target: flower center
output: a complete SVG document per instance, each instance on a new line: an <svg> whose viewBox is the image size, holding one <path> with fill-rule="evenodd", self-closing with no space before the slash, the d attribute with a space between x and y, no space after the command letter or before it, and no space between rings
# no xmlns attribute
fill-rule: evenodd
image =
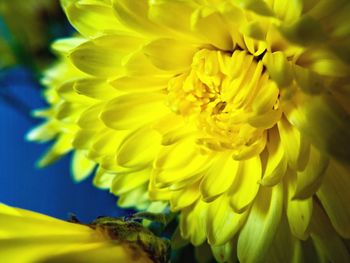
<svg viewBox="0 0 350 263"><path fill-rule="evenodd" d="M168 91L169 106L173 111L196 124L198 137L197 142L203 149L218 151L231 150L234 158L238 160L249 158L263 150L266 142L266 129L270 128L277 122L281 115L278 105L278 99L279 91L276 85L272 82L264 69L263 63L244 51L235 50L232 54L213 50L204 49L199 51L194 55L191 70L174 78L169 82Z"/></svg>

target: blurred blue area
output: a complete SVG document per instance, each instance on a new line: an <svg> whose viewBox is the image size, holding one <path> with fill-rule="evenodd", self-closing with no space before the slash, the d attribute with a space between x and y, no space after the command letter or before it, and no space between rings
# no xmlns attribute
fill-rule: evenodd
<svg viewBox="0 0 350 263"><path fill-rule="evenodd" d="M84 222L90 221L101 215L116 216L125 215L126 211L119 210L116 205L116 198L107 192L97 189L92 186L91 178L79 184L74 183L70 175L70 155L47 168L39 169L35 167L35 163L42 154L48 149L49 145L42 145L28 142L24 139L25 134L40 121L30 118L30 110L45 106L41 93L41 88L34 78L31 72L22 67L18 67L4 71L0 71L0 97L3 99L0 104L0 202L10 205L39 212L63 219L68 219L68 213L75 213L80 220Z"/></svg>

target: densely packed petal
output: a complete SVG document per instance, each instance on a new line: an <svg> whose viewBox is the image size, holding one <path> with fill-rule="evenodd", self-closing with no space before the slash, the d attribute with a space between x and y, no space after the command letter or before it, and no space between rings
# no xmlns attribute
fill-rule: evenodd
<svg viewBox="0 0 350 263"><path fill-rule="evenodd" d="M53 47L60 57L60 62L46 73L44 82L47 86L46 96L51 107L37 113L47 121L30 134L31 139L45 141L55 137L57 141L40 162L43 166L74 149L73 173L77 180L83 179L98 165L94 181L97 187L108 188L119 197L119 205L155 210L164 209L168 203L172 211L180 211L180 231L182 236L196 245L209 242L217 261L234 261L237 255L240 262L297 262L315 256L316 261L346 262L350 260L344 239L350 238L349 226L350 212L348 186L350 151L348 147L350 135L349 103L350 41L349 19L346 13L350 6L346 0L327 1L227 0L138 0L115 0L111 1L63 0L62 4L69 19L80 35L72 38L58 41Z"/></svg>

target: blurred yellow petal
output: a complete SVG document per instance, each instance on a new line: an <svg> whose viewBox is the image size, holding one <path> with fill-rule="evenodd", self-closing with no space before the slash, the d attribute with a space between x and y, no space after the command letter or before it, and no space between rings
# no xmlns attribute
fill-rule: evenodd
<svg viewBox="0 0 350 263"><path fill-rule="evenodd" d="M336 230L342 237L346 238L350 238L350 207L348 201L350 196L350 192L348 188L350 181L349 172L349 168L341 165L335 162L331 162L324 178L324 182L317 193L318 198L319 198L333 225Z"/></svg>
<svg viewBox="0 0 350 263"><path fill-rule="evenodd" d="M342 239L337 235L335 231L332 227L326 215L320 206L315 202L314 207L313 218L311 228L311 236L315 244L327 257L328 261L333 262L348 262L350 259L350 254Z"/></svg>
<svg viewBox="0 0 350 263"><path fill-rule="evenodd" d="M350 157L350 152L348 146L347 148L350 129L348 126L350 125L349 116L331 96L324 94L317 96L311 96L300 94L294 98L290 105L287 105L287 111L286 111L288 120L304 134L305 134L312 143L321 150L326 152L332 156L344 162L348 161Z"/></svg>
<svg viewBox="0 0 350 263"><path fill-rule="evenodd" d="M124 29L122 25L118 22L112 11L111 6L107 1L100 1L80 0L78 1L70 1L69 0L70 4L65 5L65 11L70 22L77 30L78 32L87 37L94 37L98 35L102 35Z"/></svg>
<svg viewBox="0 0 350 263"><path fill-rule="evenodd" d="M85 179L91 174L93 170L96 165L94 162L86 157L86 153L83 151L76 151L73 156L72 165L72 171L73 179L77 182L79 182Z"/></svg>

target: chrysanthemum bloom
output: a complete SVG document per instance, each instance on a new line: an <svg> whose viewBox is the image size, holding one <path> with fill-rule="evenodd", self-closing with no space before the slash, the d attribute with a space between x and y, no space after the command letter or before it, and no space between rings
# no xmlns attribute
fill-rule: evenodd
<svg viewBox="0 0 350 263"><path fill-rule="evenodd" d="M346 0L315 1L203 0L120 0L86 1L63 0L62 3L69 20L82 36L58 41L53 47L61 57L61 63L47 72L44 83L49 87L45 95L52 107L38 113L48 120L30 134L28 138L44 141L56 138L55 144L41 161L41 165L46 165L74 148L73 169L76 180L83 180L98 165L94 181L98 187L107 188L120 197L118 205L145 208L160 201L170 205L171 211L180 211L180 234L197 246L208 241L218 261L234 261L237 255L240 262L315 262L346 262L350 260L344 239L350 238L350 181L348 164L350 157L349 87L350 37L349 17L350 5Z"/></svg>
<svg viewBox="0 0 350 263"><path fill-rule="evenodd" d="M127 222L112 218L101 218L89 225L68 222L37 213L0 204L0 254L1 262L6 263L31 263L35 262L48 263L63 262L76 263L80 262L89 263L94 263L98 262L105 263L134 263L132 262L145 263L158 262L160 263L167 262L168 250L168 244L164 240L153 235L153 233L142 227L139 223L131 222Z"/></svg>

